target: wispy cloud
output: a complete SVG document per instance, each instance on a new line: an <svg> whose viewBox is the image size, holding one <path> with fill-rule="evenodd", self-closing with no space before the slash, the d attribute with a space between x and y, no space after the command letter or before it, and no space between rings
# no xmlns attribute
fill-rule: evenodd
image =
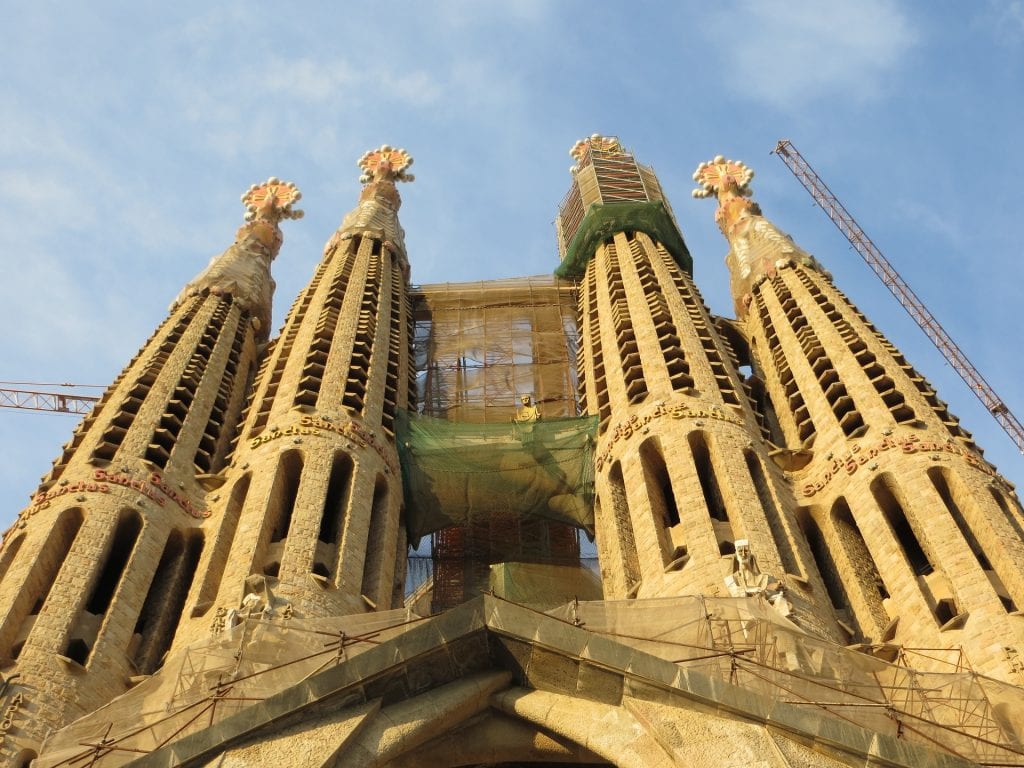
<svg viewBox="0 0 1024 768"><path fill-rule="evenodd" d="M841 96L869 101L885 90L885 81L910 49L917 43L917 34L898 3L888 0L840 0L824 3L813 0L738 0L722 4L711 14L705 30L706 43L716 66L723 67L727 80L737 93L759 102L790 108L796 107L824 96Z"/></svg>
<svg viewBox="0 0 1024 768"><path fill-rule="evenodd" d="M1018 44L1024 41L1024 0L990 0L987 13L983 14L982 23L993 32L996 38L1005 43Z"/></svg>

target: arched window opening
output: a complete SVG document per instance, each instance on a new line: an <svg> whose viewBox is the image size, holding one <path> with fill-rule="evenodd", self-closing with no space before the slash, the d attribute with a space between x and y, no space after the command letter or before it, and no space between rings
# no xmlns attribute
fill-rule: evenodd
<svg viewBox="0 0 1024 768"><path fill-rule="evenodd" d="M680 515L675 494L662 451L660 441L656 436L647 440L640 446L639 454L650 510L659 540L664 565L671 566L673 570L683 567L687 559L687 549L680 523Z"/></svg>
<svg viewBox="0 0 1024 768"><path fill-rule="evenodd" d="M697 431L691 433L688 438L707 509L711 518L716 521L729 522L729 516L718 482L710 456L705 435L701 432Z"/></svg>
<svg viewBox="0 0 1024 768"><path fill-rule="evenodd" d="M780 556L784 570L789 574L802 575L802 570L796 556L793 544L783 523L781 511L774 498L761 462L753 451L748 449L743 452L747 468L753 483L775 544Z"/></svg>
<svg viewBox="0 0 1024 768"><path fill-rule="evenodd" d="M319 535L319 541L329 544L336 544L339 539L349 499L353 464L351 457L346 452L339 452L335 454L331 470L327 493L322 511Z"/></svg>
<svg viewBox="0 0 1024 768"><path fill-rule="evenodd" d="M635 595L641 581L637 550L621 466L620 462L616 461L609 470L609 499L621 561L621 567L626 587L627 595Z"/></svg>
<svg viewBox="0 0 1024 768"><path fill-rule="evenodd" d="M1017 611L1017 605L1007 590L1006 583L993 566L983 549L954 495L946 469L932 466L927 473L935 488L979 565L984 570L996 593L1007 612Z"/></svg>
<svg viewBox="0 0 1024 768"><path fill-rule="evenodd" d="M832 606L837 610L846 611L850 609L851 604L830 549L817 522L809 512L805 511L802 517L802 528L818 570L821 575Z"/></svg>
<svg viewBox="0 0 1024 768"><path fill-rule="evenodd" d="M392 553L386 539L388 525L387 514L389 498L388 485L383 475L378 475L375 482L370 517L370 523L362 581L362 594L380 608L390 607L381 605L383 598L390 594L391 584L381 585L385 557Z"/></svg>
<svg viewBox="0 0 1024 768"><path fill-rule="evenodd" d="M203 531L196 529L184 532L175 530L170 535L155 573L135 627L133 641L134 647L130 657L137 670L143 674L151 674L162 665L163 659L170 647L181 617L181 613L195 574L204 544Z"/></svg>
<svg viewBox="0 0 1024 768"><path fill-rule="evenodd" d="M835 540L845 556L844 570L848 571L850 581L860 586L858 592L868 611L866 616L856 616L862 629L873 625L879 628L885 627L891 620L882 600L890 598L890 591L885 582L845 499L841 497L834 502L829 514L829 522L834 531Z"/></svg>
<svg viewBox="0 0 1024 768"><path fill-rule="evenodd" d="M121 513L104 566L86 604L86 611L98 615L105 614L113 599L132 553L142 526L141 517L133 511L126 511Z"/></svg>
<svg viewBox="0 0 1024 768"><path fill-rule="evenodd" d="M639 451L649 498L656 522L667 528L680 524L680 517L675 495L658 439L653 437L642 444Z"/></svg>
<svg viewBox="0 0 1024 768"><path fill-rule="evenodd" d="M931 608L938 624L942 626L960 613L950 587L942 573L936 571L933 561L929 556L895 492L888 475L883 475L871 483L871 491L908 563L918 578L917 583L925 600Z"/></svg>
<svg viewBox="0 0 1024 768"><path fill-rule="evenodd" d="M25 538L24 532L9 542L0 554L0 581L1 583L22 544Z"/></svg>
<svg viewBox="0 0 1024 768"><path fill-rule="evenodd" d="M49 534L29 572L23 586L18 592L3 628L1 647L10 647L10 657L17 660L26 639L34 624L34 617L40 613L62 566L69 553L84 520L82 509L72 508L62 512Z"/></svg>
<svg viewBox="0 0 1024 768"><path fill-rule="evenodd" d="M271 494L271 507L269 517L271 521L270 542L273 543L285 540L288 536L298 492L303 466L303 456L298 450L292 450L282 454Z"/></svg>
<svg viewBox="0 0 1024 768"><path fill-rule="evenodd" d="M195 618L204 615L213 604L216 599L239 521L251 483L251 473L246 473L232 488L223 516L219 534L210 557L205 576L192 614Z"/></svg>
<svg viewBox="0 0 1024 768"><path fill-rule="evenodd" d="M993 486L989 485L988 489L991 495L999 507L1007 521L1016 532L1020 540L1024 540L1024 529L1018 516L1014 512L1016 505L1011 502L1008 502L1005 496Z"/></svg>
<svg viewBox="0 0 1024 768"><path fill-rule="evenodd" d="M871 490L876 502L879 506L915 574L919 576L925 576L934 572L934 566L924 550L901 505L884 478L879 478L872 483Z"/></svg>
<svg viewBox="0 0 1024 768"><path fill-rule="evenodd" d="M142 518L135 510L122 510L101 569L93 585L83 611L79 612L72 630L64 655L83 665L87 663L98 636L102 621L120 586L142 529Z"/></svg>

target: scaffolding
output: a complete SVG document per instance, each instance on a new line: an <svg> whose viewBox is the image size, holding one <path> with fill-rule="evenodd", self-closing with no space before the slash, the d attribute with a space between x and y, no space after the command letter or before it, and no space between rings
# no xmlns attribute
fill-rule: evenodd
<svg viewBox="0 0 1024 768"><path fill-rule="evenodd" d="M120 697L53 735L48 741L44 755L33 762L40 768L110 768L123 765L167 744L214 725L331 666L335 666L397 636L424 619L403 610L320 619L272 619L266 615L239 616L239 623L192 645L168 659L160 671Z"/></svg>
<svg viewBox="0 0 1024 768"><path fill-rule="evenodd" d="M548 275L482 282L436 284L414 287L411 297L415 327L414 348L417 376L419 412L436 418L464 422L511 422L523 395L531 396L545 417L576 416L578 407L575 359L578 343L575 284Z"/></svg>
<svg viewBox="0 0 1024 768"><path fill-rule="evenodd" d="M565 278L581 276L597 245L619 232L642 231L663 245L685 271L692 272L692 260L688 252L671 208L652 169L637 162L632 154L624 149L616 137L594 137L577 143L571 152L577 163L572 169L572 185L561 203L555 224L561 264L556 271L557 276Z"/></svg>
<svg viewBox="0 0 1024 768"><path fill-rule="evenodd" d="M576 319L576 284L546 275L493 281L416 286L411 292L419 415L467 425L511 425L523 398L528 396L541 413L541 423L579 415L577 370L575 364L579 341ZM452 509L453 516L465 518L466 523L433 532L431 582L434 612L455 606L487 589L490 564L507 561L539 562L563 565L579 562L579 538L575 526L521 515L514 499L506 495L498 500L506 509L473 515L467 510Z"/></svg>
<svg viewBox="0 0 1024 768"><path fill-rule="evenodd" d="M720 706L742 718L771 719L771 706L793 707L877 733L945 752L984 766L1024 766L1024 689L974 673L960 654L943 659L927 649L908 650L900 659L927 658L929 671L889 662L808 634L784 618L761 598L712 598L697 596L636 601L571 601L542 615L604 637L633 650L625 674L644 678L643 653L678 666L692 689L714 691ZM314 620L242 616L239 623L170 657L160 671L114 701L54 734L34 764L38 768L114 768L218 723L375 646L395 641L423 619L403 610Z"/></svg>
<svg viewBox="0 0 1024 768"><path fill-rule="evenodd" d="M897 665L808 634L779 615L763 598L714 598L695 596L634 601L602 601L571 603L549 612L554 616L732 686L774 702L811 709L825 717L836 718L874 732L925 745L985 766L1024 766L1024 689L973 672L961 651L899 648ZM927 669L908 666L904 663L922 662Z"/></svg>

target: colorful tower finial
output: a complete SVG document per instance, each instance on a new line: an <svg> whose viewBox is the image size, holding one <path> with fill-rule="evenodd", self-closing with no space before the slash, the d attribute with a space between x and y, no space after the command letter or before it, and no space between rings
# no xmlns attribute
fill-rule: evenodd
<svg viewBox="0 0 1024 768"><path fill-rule="evenodd" d="M754 175L754 171L740 161L725 159L722 155L718 155L712 161L700 163L692 177L700 186L691 192L694 198L704 198L717 195L721 198L730 193L749 197L751 193L749 184Z"/></svg>
<svg viewBox="0 0 1024 768"><path fill-rule="evenodd" d="M283 182L275 177L270 177L266 182L254 184L242 195L241 200L246 207L245 220L250 221L258 219L276 224L280 219L301 219L304 215L304 211L292 207L302 196L294 182Z"/></svg>
<svg viewBox="0 0 1024 768"><path fill-rule="evenodd" d="M796 262L820 271L821 267L812 256L798 247L794 241L763 216L760 207L751 198L750 183L754 175L754 171L740 161L731 160L720 155L699 165L692 176L698 187L691 192L694 198L718 197L718 206L715 212L715 221L730 244L730 250L725 260L730 270L731 289L738 318L745 321L755 286L776 274L780 262Z"/></svg>
<svg viewBox="0 0 1024 768"><path fill-rule="evenodd" d="M596 149L603 152L621 154L625 153L625 149L617 137L605 136L596 133L587 138L577 141L569 151L570 155L577 161L577 167L584 165L591 150Z"/></svg>
<svg viewBox="0 0 1024 768"><path fill-rule="evenodd" d="M755 202L749 199L752 193L749 185L754 175L754 171L742 162L724 158L721 154L709 161L701 163L693 174L693 179L700 185L691 192L694 198L703 198L718 196L719 206L715 213L715 219L725 235L730 239L732 227L747 214L760 215L761 211Z"/></svg>
<svg viewBox="0 0 1024 768"><path fill-rule="evenodd" d="M415 177L411 174L406 173L406 169L412 165L414 159L406 150L393 148L387 145L383 145L378 149L367 151L358 161L358 165L364 172L359 181L364 184L369 184L373 182L393 181L412 182Z"/></svg>

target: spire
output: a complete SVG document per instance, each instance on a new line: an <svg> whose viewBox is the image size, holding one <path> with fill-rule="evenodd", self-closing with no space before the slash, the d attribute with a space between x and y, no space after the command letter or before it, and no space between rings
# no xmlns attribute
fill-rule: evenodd
<svg viewBox="0 0 1024 768"><path fill-rule="evenodd" d="M393 148L385 144L379 148L368 151L356 162L363 172L359 180L365 186L361 192L358 206L347 214L332 241L351 238L357 234L365 234L381 237L386 247L406 261L404 232L398 221L397 212L401 205L401 199L395 182L412 182L415 177L406 171L413 164L413 158L406 150Z"/></svg>
<svg viewBox="0 0 1024 768"><path fill-rule="evenodd" d="M720 155L699 165L692 176L699 186L691 192L694 198L717 197L719 205L715 213L716 222L730 244L730 250L725 259L731 276L731 288L737 315L741 320L746 316L753 288L763 280L773 276L780 264L796 261L823 272L815 259L796 245L793 240L762 215L759 205L750 199L752 192L750 184L755 172L742 162L727 159Z"/></svg>
<svg viewBox="0 0 1024 768"><path fill-rule="evenodd" d="M249 311L258 338L264 340L269 332L274 284L270 272L270 263L277 255L284 239L278 224L282 219L301 219L305 212L293 207L302 196L294 183L282 181L272 176L266 182L252 185L240 198L246 209L244 217L246 221L237 231L235 241L227 250L212 259L209 265L183 289L171 306L172 311L190 297L199 294L230 295L243 311Z"/></svg>
<svg viewBox="0 0 1024 768"><path fill-rule="evenodd" d="M684 270L691 271L692 262L668 202L652 169L638 163L632 153L615 137L595 133L576 142L569 152L576 162L569 170L572 176L572 186L561 204L556 226L561 265L554 271L557 276L567 278L579 277L599 244L618 231L642 231L665 246Z"/></svg>
<svg viewBox="0 0 1024 768"><path fill-rule="evenodd" d="M700 186L691 193L696 198L704 198L716 195L719 201L719 206L714 218L728 239L730 229L745 212L754 215L761 215L760 206L748 199L752 193L749 185L754 175L754 171L740 161L728 160L719 155L709 162L701 163L692 177Z"/></svg>
<svg viewBox="0 0 1024 768"><path fill-rule="evenodd" d="M574 173L580 168L591 162L591 153L593 149L603 153L613 155L629 155L618 138L613 136L605 136L595 133L588 137L577 141L570 150L570 154L577 162L576 166L570 168L570 172Z"/></svg>

